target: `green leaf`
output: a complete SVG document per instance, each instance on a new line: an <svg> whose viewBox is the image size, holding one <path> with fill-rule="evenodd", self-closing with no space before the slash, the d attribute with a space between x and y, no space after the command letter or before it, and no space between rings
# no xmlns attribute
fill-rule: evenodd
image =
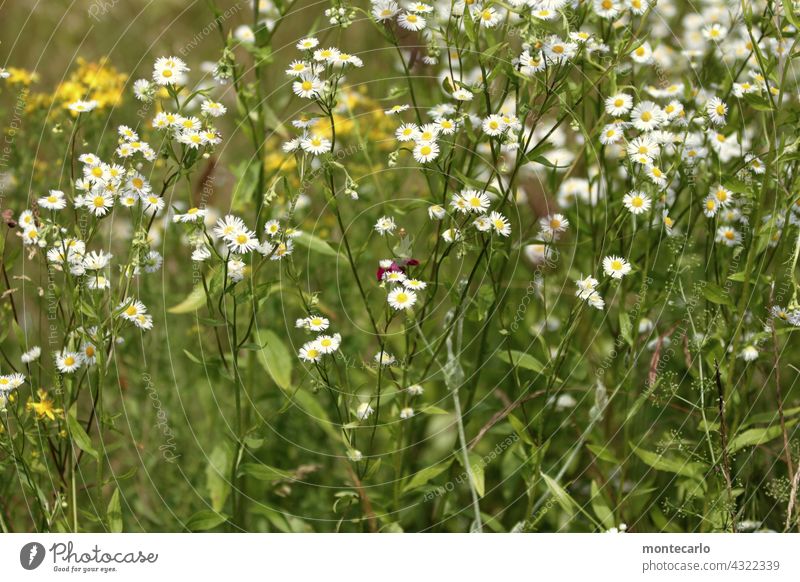
<svg viewBox="0 0 800 582"><path fill-rule="evenodd" d="M482 456L475 453L469 453L469 460L472 483L479 497L483 497L485 493L485 476L483 458Z"/></svg>
<svg viewBox="0 0 800 582"><path fill-rule="evenodd" d="M247 475L261 481L271 481L292 479L292 475L285 471L260 463L243 463L239 469L241 475Z"/></svg>
<svg viewBox="0 0 800 582"><path fill-rule="evenodd" d="M78 421L76 417L76 410L74 406L73 407L66 416L67 426L71 438L79 448L97 460L99 460L99 453L94 449L90 438L82 426Z"/></svg>
<svg viewBox="0 0 800 582"><path fill-rule="evenodd" d="M558 482L542 472L542 477L547 487L550 491L556 501L561 507L565 511L571 514L575 513L578 505L565 489L558 484Z"/></svg>
<svg viewBox="0 0 800 582"><path fill-rule="evenodd" d="M733 453L747 446L756 446L764 444L782 435L782 427L778 424L769 427L749 429L739 433L729 442L728 447L729 452ZM797 423L797 419L786 423L787 428Z"/></svg>
<svg viewBox="0 0 800 582"><path fill-rule="evenodd" d="M295 243L305 247L310 251L318 253L327 256L334 257L338 257L339 255L336 250L329 245L326 241L310 233L302 232L301 234L293 239Z"/></svg>
<svg viewBox="0 0 800 582"><path fill-rule="evenodd" d="M451 460L435 465L430 466L423 469L416 473L408 482L404 487L402 491L407 492L420 487L426 484L448 469L452 462L452 458Z"/></svg>
<svg viewBox="0 0 800 582"><path fill-rule="evenodd" d="M633 345L632 328L632 324L629 315L624 311L620 311L619 316L620 333L629 345Z"/></svg>
<svg viewBox="0 0 800 582"><path fill-rule="evenodd" d="M196 513L186 522L185 527L191 531L205 531L213 529L224 523L228 520L228 516L211 510L201 510Z"/></svg>
<svg viewBox="0 0 800 582"><path fill-rule="evenodd" d="M123 524L121 506L120 502L119 489L117 488L112 495L107 508L107 518L109 531L113 533L121 533L123 530Z"/></svg>
<svg viewBox="0 0 800 582"><path fill-rule="evenodd" d="M289 389L291 385L291 377L293 362L293 358L280 338L273 332L267 329L263 329L258 332L259 343L264 347L257 352L257 357L259 362L279 387L285 390Z"/></svg>
<svg viewBox="0 0 800 582"><path fill-rule="evenodd" d="M647 465L657 470L673 473L699 480L702 480L705 467L702 463L684 461L684 460L670 458L637 447L633 447L633 452Z"/></svg>
<svg viewBox="0 0 800 582"><path fill-rule="evenodd" d="M446 415L451 413L446 410L433 406L428 406L419 411L425 414L434 415Z"/></svg>
<svg viewBox="0 0 800 582"><path fill-rule="evenodd" d="M607 446L596 445L592 444L587 444L587 448L599 459L613 464L620 464L618 460L609 449Z"/></svg>
<svg viewBox="0 0 800 582"><path fill-rule="evenodd" d="M608 506L600 493L596 482L593 480L591 484L591 505L594 512L597 517L606 529L614 528L614 518L612 510Z"/></svg>
<svg viewBox="0 0 800 582"><path fill-rule="evenodd" d="M206 297L205 290L202 285L196 285L186 298L178 304L168 309L168 313L179 314L193 313L206 304Z"/></svg>
<svg viewBox="0 0 800 582"><path fill-rule="evenodd" d="M218 512L223 509L230 492L230 484L226 475L229 470L231 462L231 450L226 444L217 444L212 451L209 457L209 463L206 467L206 486L211 502L212 507L214 511Z"/></svg>
<svg viewBox="0 0 800 582"><path fill-rule="evenodd" d="M709 301L716 304L732 306L733 304L728 292L714 283L707 282L702 289L703 296Z"/></svg>
<svg viewBox="0 0 800 582"><path fill-rule="evenodd" d="M538 360L529 354L514 350L498 352L498 358L505 362L514 366L530 370L539 373L543 373L545 366Z"/></svg>

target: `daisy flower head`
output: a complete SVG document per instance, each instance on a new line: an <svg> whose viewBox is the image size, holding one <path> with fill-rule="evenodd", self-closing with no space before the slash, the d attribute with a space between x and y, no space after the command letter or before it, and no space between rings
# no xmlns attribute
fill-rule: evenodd
<svg viewBox="0 0 800 582"><path fill-rule="evenodd" d="M603 261L603 267L604 273L614 279L621 279L631 271L631 265L624 258L617 256L612 255L604 257Z"/></svg>
<svg viewBox="0 0 800 582"><path fill-rule="evenodd" d="M93 214L97 217L104 217L114 205L114 198L112 194L104 190L94 189L93 191L86 200L86 206L92 214Z"/></svg>
<svg viewBox="0 0 800 582"><path fill-rule="evenodd" d="M405 111L409 109L410 106L406 104L396 105L386 110L384 110L384 114L388 116L396 115Z"/></svg>
<svg viewBox="0 0 800 582"><path fill-rule="evenodd" d="M633 99L628 93L618 93L605 99L605 110L607 114L617 118L627 114L631 109L633 105Z"/></svg>
<svg viewBox="0 0 800 582"><path fill-rule="evenodd" d="M311 134L300 139L300 147L307 153L314 155L320 155L329 152L332 146L332 142L319 134Z"/></svg>
<svg viewBox="0 0 800 582"><path fill-rule="evenodd" d="M412 31L419 31L425 28L427 23L425 19L422 15L412 12L404 12L398 16L397 21L398 24L401 28Z"/></svg>
<svg viewBox="0 0 800 582"><path fill-rule="evenodd" d="M637 63L642 64L646 64L650 63L653 59L653 51L649 43L645 41L636 48L630 53L631 58Z"/></svg>
<svg viewBox="0 0 800 582"><path fill-rule="evenodd" d="M322 353L318 346L316 341L311 341L304 344L300 349L298 355L300 359L306 362L318 362L322 357Z"/></svg>
<svg viewBox="0 0 800 582"><path fill-rule="evenodd" d="M384 217L379 218L374 226L374 230L383 236L384 235L393 233L396 228L396 224L393 217L382 216Z"/></svg>
<svg viewBox="0 0 800 582"><path fill-rule="evenodd" d="M710 189L709 195L714 197L720 207L725 208L729 204L733 202L733 196L730 190L729 190L720 184Z"/></svg>
<svg viewBox="0 0 800 582"><path fill-rule="evenodd" d="M93 110L98 106L98 102L95 100L78 100L73 102L68 105L69 110L77 114L89 112Z"/></svg>
<svg viewBox="0 0 800 582"><path fill-rule="evenodd" d="M489 219L491 222L492 228L496 234L505 237L511 236L511 225L507 218L499 212L494 211L489 214Z"/></svg>
<svg viewBox="0 0 800 582"><path fill-rule="evenodd" d="M427 283L424 282L417 279L407 279L403 281L403 286L408 289L415 291L423 290L427 287Z"/></svg>
<svg viewBox="0 0 800 582"><path fill-rule="evenodd" d="M204 100L201 106L201 111L205 114L211 117L221 117L227 112L227 108L223 105L221 103L210 100Z"/></svg>
<svg viewBox="0 0 800 582"><path fill-rule="evenodd" d="M594 0L593 5L593 11L600 17L609 20L615 19L621 12L623 8L623 4L618 0Z"/></svg>
<svg viewBox="0 0 800 582"><path fill-rule="evenodd" d="M461 192L460 196L464 203L466 211L470 212L483 213L489 208L490 202L489 196L484 192L479 192L475 190L465 190Z"/></svg>
<svg viewBox="0 0 800 582"><path fill-rule="evenodd" d="M373 414L374 410L368 402L363 402L365 403L360 403L356 410L356 417L360 420L365 420L369 418Z"/></svg>
<svg viewBox="0 0 800 582"><path fill-rule="evenodd" d="M632 110L630 116L631 121L636 129L640 131L651 131L656 129L662 125L665 121L666 117L661 108L651 101L644 101L637 104Z"/></svg>
<svg viewBox="0 0 800 582"><path fill-rule="evenodd" d="M576 280L576 285L577 289L576 294L579 298L583 299L587 299L591 293L595 292L596 288L599 283L598 280L591 276L586 277L581 279Z"/></svg>
<svg viewBox="0 0 800 582"><path fill-rule="evenodd" d="M82 355L78 352L73 352L66 350L64 350L55 354L55 363L57 368L61 373L68 374L73 373L81 367L82 363Z"/></svg>
<svg viewBox="0 0 800 582"><path fill-rule="evenodd" d="M159 57L154 64L153 75L154 82L161 86L181 84L185 81L185 73L189 71L188 67L182 59L175 57Z"/></svg>
<svg viewBox="0 0 800 582"><path fill-rule="evenodd" d="M396 361L395 356L388 352L382 350L376 353L374 357L375 362L379 365L384 366L389 366L393 365Z"/></svg>
<svg viewBox="0 0 800 582"><path fill-rule="evenodd" d="M709 195L704 199L703 204L703 213L707 218L711 218L715 216L719 210L720 206L717 200L713 195Z"/></svg>
<svg viewBox="0 0 800 582"><path fill-rule="evenodd" d="M402 309L411 309L417 301L417 294L413 291L411 291L402 287L398 287L391 290L387 298L386 299L392 308L398 311Z"/></svg>
<svg viewBox="0 0 800 582"><path fill-rule="evenodd" d="M321 94L323 83L318 77L310 74L301 76L300 80L293 82L292 87L293 92L299 97L304 98L311 99Z"/></svg>
<svg viewBox="0 0 800 582"><path fill-rule="evenodd" d="M464 88L459 88L452 93L452 97L456 100L461 101L471 101L474 97L472 92Z"/></svg>
<svg viewBox="0 0 800 582"><path fill-rule="evenodd" d="M727 120L726 118L728 111L728 106L722 100L715 96L708 100L705 107L706 112L708 115L711 122L716 125L725 125Z"/></svg>
<svg viewBox="0 0 800 582"><path fill-rule="evenodd" d="M35 346L24 353L20 358L21 362L26 364L38 360L41 355L41 349L39 346Z"/></svg>
<svg viewBox="0 0 800 582"><path fill-rule="evenodd" d="M315 48L319 45L319 40L314 37L307 37L297 42L296 47L299 50L311 50Z"/></svg>
<svg viewBox="0 0 800 582"><path fill-rule="evenodd" d="M630 213L634 215L639 215L649 211L651 204L651 200L645 193L637 191L631 191L624 196L623 200L623 204Z"/></svg>
<svg viewBox="0 0 800 582"><path fill-rule="evenodd" d="M245 254L254 250L259 244L256 234L245 227L236 231L226 238L227 245L230 251L237 254Z"/></svg>
<svg viewBox="0 0 800 582"><path fill-rule="evenodd" d="M539 225L545 238L552 240L556 239L569 228L569 220L562 214L556 213L542 218L539 221Z"/></svg>
<svg viewBox="0 0 800 582"><path fill-rule="evenodd" d="M19 387L25 382L25 376L20 373L12 373L14 374L0 375L0 393L7 393Z"/></svg>
<svg viewBox="0 0 800 582"><path fill-rule="evenodd" d="M601 131L599 140L602 145L610 145L616 143L621 140L624 136L622 129L625 125L618 123L612 123L605 126Z"/></svg>
<svg viewBox="0 0 800 582"><path fill-rule="evenodd" d="M380 0L372 3L372 8L371 13L376 22L382 22L390 20L401 11L397 3L391 0Z"/></svg>
<svg viewBox="0 0 800 582"><path fill-rule="evenodd" d="M730 226L722 226L717 229L715 237L715 241L729 247L734 247L741 243L742 238L740 233L737 230Z"/></svg>
<svg viewBox="0 0 800 582"><path fill-rule="evenodd" d="M330 354L338 350L341 343L341 335L337 333L332 335L319 335L315 341L318 348L323 354Z"/></svg>
<svg viewBox="0 0 800 582"><path fill-rule="evenodd" d="M506 125L501 115L493 114L483 120L482 127L483 132L492 137L500 136L506 129Z"/></svg>
<svg viewBox="0 0 800 582"><path fill-rule="evenodd" d="M48 195L40 198L37 201L40 206L49 210L61 210L65 208L67 203L64 193L59 190L50 190Z"/></svg>
<svg viewBox="0 0 800 582"><path fill-rule="evenodd" d="M402 142L406 142L414 140L415 136L419 133L419 129L416 124L410 123L403 123L395 132L395 136L398 141Z"/></svg>
<svg viewBox="0 0 800 582"><path fill-rule="evenodd" d="M500 22L503 17L502 13L498 11L493 7L487 7L480 9L477 8L473 9L473 18L476 18L482 28L494 28Z"/></svg>
<svg viewBox="0 0 800 582"><path fill-rule="evenodd" d="M413 156L416 161L420 163L427 163L433 161L438 157L440 149L437 143L433 142L418 142L413 149Z"/></svg>

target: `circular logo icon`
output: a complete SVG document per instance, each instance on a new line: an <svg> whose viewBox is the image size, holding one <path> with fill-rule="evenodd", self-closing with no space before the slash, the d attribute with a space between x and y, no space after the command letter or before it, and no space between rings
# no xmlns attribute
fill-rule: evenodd
<svg viewBox="0 0 800 582"><path fill-rule="evenodd" d="M37 542L30 542L23 546L20 552L20 562L23 568L27 570L33 570L40 566L44 559L46 554L44 546Z"/></svg>

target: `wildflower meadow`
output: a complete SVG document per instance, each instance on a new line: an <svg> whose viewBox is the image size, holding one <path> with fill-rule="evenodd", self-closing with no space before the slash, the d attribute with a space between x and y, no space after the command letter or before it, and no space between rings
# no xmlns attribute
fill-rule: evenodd
<svg viewBox="0 0 800 582"><path fill-rule="evenodd" d="M800 532L800 313L798 267L800 256L799 5L792 0L257 0L0 2L0 528L5 532Z"/></svg>

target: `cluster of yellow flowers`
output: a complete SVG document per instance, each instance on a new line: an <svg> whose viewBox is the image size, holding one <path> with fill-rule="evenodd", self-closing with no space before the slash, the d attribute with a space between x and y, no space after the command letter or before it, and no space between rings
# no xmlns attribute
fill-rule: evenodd
<svg viewBox="0 0 800 582"><path fill-rule="evenodd" d="M53 108L68 110L69 105L80 100L93 101L97 103L96 108L103 109L116 106L121 103L128 75L120 72L114 67L110 65L107 58L103 58L96 62L91 62L79 57L77 61L77 69L51 93L41 92L32 94L27 105L28 112L39 110ZM21 69L8 68L10 75L8 82L28 86L38 81L38 74Z"/></svg>

